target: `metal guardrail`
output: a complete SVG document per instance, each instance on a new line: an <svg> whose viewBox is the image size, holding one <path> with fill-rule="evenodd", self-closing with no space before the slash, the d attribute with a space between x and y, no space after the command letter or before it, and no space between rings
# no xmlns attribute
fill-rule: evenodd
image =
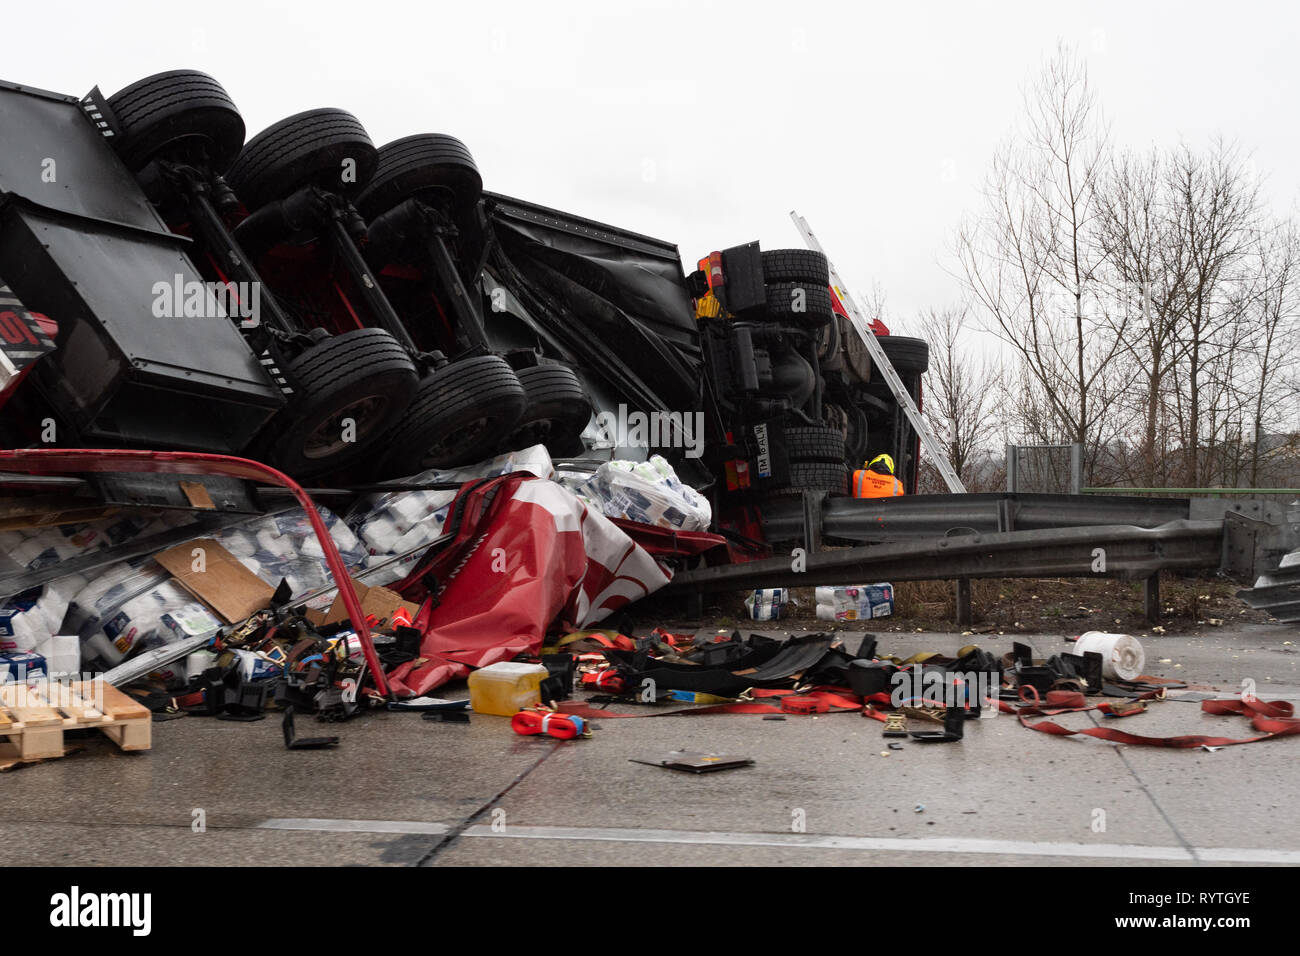
<svg viewBox="0 0 1300 956"><path fill-rule="evenodd" d="M1086 494L1151 494L1184 496L1185 495L1207 495L1216 496L1241 494L1246 495L1292 495L1300 497L1300 488L1229 488L1223 487L1193 488L1085 487L1080 490Z"/></svg>
<svg viewBox="0 0 1300 956"><path fill-rule="evenodd" d="M1192 517L1190 503L1185 499L1119 498L1096 499L1079 495L1047 494L973 493L962 495L933 495L871 499L839 498L823 503L823 535L847 541L879 541L928 535L941 536L957 530L991 533L1105 525L1124 525L1151 527Z"/></svg>
<svg viewBox="0 0 1300 956"><path fill-rule="evenodd" d="M1300 622L1300 548L1283 556L1276 571L1259 576L1255 581L1254 586L1237 592L1237 596L1253 609L1266 611L1281 622Z"/></svg>
<svg viewBox="0 0 1300 956"><path fill-rule="evenodd" d="M1146 612L1153 621L1159 614L1158 573L1163 570L1216 570L1255 585L1237 593L1249 607L1268 611L1281 621L1300 621L1300 509L1266 499L1098 497L1079 495L991 493L875 499L829 498L810 510L807 502L770 503L764 511L764 529L770 541L807 544L807 552L817 552L819 536L864 543L848 549L806 554L802 571L795 571L789 557L700 569L678 574L668 590L684 594L766 587L788 587L859 583L872 580L957 580L957 619L970 618L968 579L979 577L1113 577L1145 579ZM1105 569L1099 571L1097 557L1105 554Z"/></svg>
<svg viewBox="0 0 1300 956"><path fill-rule="evenodd" d="M675 575L667 593L704 593L752 588L852 584L875 580L901 581L1001 577L1107 577L1144 580L1163 570L1218 569L1224 551L1224 522L1220 520L1176 520L1149 529L1125 525L1105 525L962 535L916 541L896 542L815 553L800 557L801 566L789 557L695 569Z"/></svg>
<svg viewBox="0 0 1300 956"><path fill-rule="evenodd" d="M876 543L962 533L988 533L1104 525L1130 525L1149 528L1179 520L1221 520L1230 512L1276 525L1286 521L1286 508L1276 501L1241 499L1100 497L1081 495L1025 493L970 493L962 495L927 495L884 498L830 498L820 503L820 531L825 537L845 542ZM763 525L767 539L776 542L805 542L805 511L797 497L764 504Z"/></svg>

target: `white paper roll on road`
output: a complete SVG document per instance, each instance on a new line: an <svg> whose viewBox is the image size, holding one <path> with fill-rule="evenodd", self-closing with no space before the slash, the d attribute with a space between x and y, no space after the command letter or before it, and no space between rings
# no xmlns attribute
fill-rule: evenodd
<svg viewBox="0 0 1300 956"><path fill-rule="evenodd" d="M1143 673L1145 666L1145 655L1143 647L1137 639L1129 635L1090 631L1080 636L1070 649L1070 653L1080 656L1091 651L1103 655L1103 677L1130 681L1135 680Z"/></svg>

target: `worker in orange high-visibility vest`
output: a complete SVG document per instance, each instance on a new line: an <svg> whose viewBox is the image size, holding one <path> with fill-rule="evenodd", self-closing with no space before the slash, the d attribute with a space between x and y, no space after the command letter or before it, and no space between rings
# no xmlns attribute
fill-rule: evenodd
<svg viewBox="0 0 1300 956"><path fill-rule="evenodd" d="M895 466L892 457L887 454L880 454L864 465L863 469L853 472L853 497L864 498L902 496L904 492L903 485L894 475Z"/></svg>

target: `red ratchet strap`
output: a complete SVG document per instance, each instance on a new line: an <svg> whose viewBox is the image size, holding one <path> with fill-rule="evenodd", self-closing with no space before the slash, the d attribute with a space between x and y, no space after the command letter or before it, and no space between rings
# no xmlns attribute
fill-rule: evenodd
<svg viewBox="0 0 1300 956"><path fill-rule="evenodd" d="M512 729L519 735L532 735L545 734L558 739L574 739L584 732L584 722L579 716L556 713L546 713L530 710L517 712L511 720Z"/></svg>
<svg viewBox="0 0 1300 956"><path fill-rule="evenodd" d="M593 632L585 636L608 648L629 651L633 651L637 648L635 642L631 639L619 633L612 639L601 633L597 632Z"/></svg>
<svg viewBox="0 0 1300 956"><path fill-rule="evenodd" d="M1114 710L1122 705L1108 703L1088 704L1084 695L1076 691L1048 691L1045 698L1040 698L1036 688L1031 685L1022 685L1019 690L1020 699L1025 703L1020 707L1004 701L998 701L999 712L1021 716L1054 716L1059 714L1098 711L1107 715L1124 716ZM1125 698L1125 701L1155 699L1161 697L1162 691L1154 690L1145 692L1134 698Z"/></svg>
<svg viewBox="0 0 1300 956"><path fill-rule="evenodd" d="M769 690L755 689L755 696L774 698L787 698L780 705L756 701L640 713L616 713L591 707L582 701L561 701L556 705L561 712L593 719L639 718L697 714L807 714L863 710L863 702L849 692L838 689L817 689L801 695L789 690ZM796 704L796 709L788 709L785 705L790 697L807 703ZM807 706L824 707L820 710L797 709Z"/></svg>
<svg viewBox="0 0 1300 956"><path fill-rule="evenodd" d="M810 714L827 713L830 709L830 702L824 698L812 695L800 695L781 698L781 708L785 713L800 714Z"/></svg>
<svg viewBox="0 0 1300 956"><path fill-rule="evenodd" d="M616 669L611 667L594 672L586 673L582 675L581 681L584 686L605 690L622 691L625 686L625 681Z"/></svg>
<svg viewBox="0 0 1300 956"><path fill-rule="evenodd" d="M683 635L670 633L658 627L651 631L651 636L659 639L673 647L679 647L690 644L693 640L693 635Z"/></svg>
<svg viewBox="0 0 1300 956"><path fill-rule="evenodd" d="M1294 718L1294 707L1289 701L1266 702L1255 699L1214 699L1200 702L1202 711L1214 715L1237 715L1250 717L1252 726L1263 733L1259 736L1244 738L1233 738L1192 735L1169 737L1146 737L1128 733L1107 727L1098 727L1072 731L1048 720L1033 725L1020 716L1021 724L1031 729L1054 735L1081 735L1126 744L1190 749L1204 746L1219 747L1250 743L1282 736L1300 734L1300 719Z"/></svg>

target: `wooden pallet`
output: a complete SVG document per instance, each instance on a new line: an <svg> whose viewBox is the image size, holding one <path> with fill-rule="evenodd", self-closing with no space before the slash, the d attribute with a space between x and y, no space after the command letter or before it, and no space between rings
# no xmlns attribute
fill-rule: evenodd
<svg viewBox="0 0 1300 956"><path fill-rule="evenodd" d="M102 700L96 700L96 686L88 682L55 683L30 682L0 684L0 772L19 764L61 757L66 754L64 731L97 729L124 751L147 750L151 748L152 716L146 708L114 687L101 683Z"/></svg>

